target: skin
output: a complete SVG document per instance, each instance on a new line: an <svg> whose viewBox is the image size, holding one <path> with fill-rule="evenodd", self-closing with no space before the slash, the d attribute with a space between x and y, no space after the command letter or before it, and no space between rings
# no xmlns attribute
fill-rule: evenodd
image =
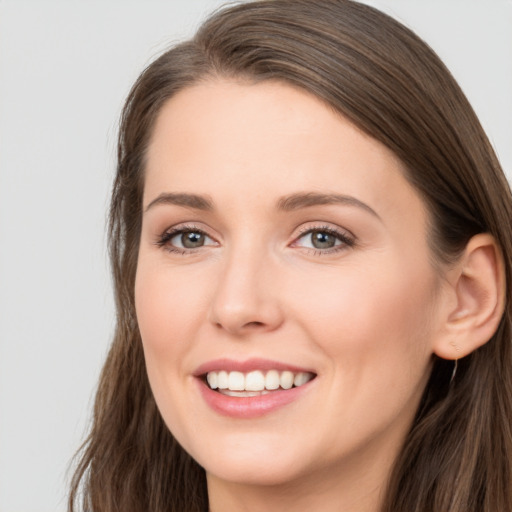
<svg viewBox="0 0 512 512"><path fill-rule="evenodd" d="M439 304L444 303L445 282L432 265L427 241L428 219L424 203L404 177L404 168L394 154L307 93L280 83L251 84L214 79L183 90L167 102L160 113L149 148L145 178L143 223L135 289L136 307L151 387L165 423L184 448L206 469L211 511L309 510L356 512L377 511L391 466L411 424L431 368L433 349L443 328ZM297 400L266 415L251 419L230 418L216 413L203 400L193 371L208 361L228 357L241 362L256 356L310 369L317 375ZM310 205L290 210L276 208L280 198L303 192L337 194L353 198L343 203ZM166 193L199 194L213 203L210 211L156 200ZM173 227L206 233L204 245L191 249L179 248L181 236L157 243ZM329 228L342 234L333 249L314 248L309 230Z"/></svg>

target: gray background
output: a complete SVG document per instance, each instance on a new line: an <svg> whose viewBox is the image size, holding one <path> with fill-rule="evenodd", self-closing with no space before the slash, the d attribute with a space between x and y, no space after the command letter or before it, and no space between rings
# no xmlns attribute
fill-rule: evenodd
<svg viewBox="0 0 512 512"><path fill-rule="evenodd" d="M113 328L113 310L105 240L105 215L113 170L117 121L124 97L141 69L167 45L191 33L206 13L225 2L218 0L103 0L0 0L0 512L57 512L65 510L67 465L86 432L94 388ZM450 67L476 109L510 177L512 170L512 0L384 0L371 2L399 18L429 42Z"/></svg>

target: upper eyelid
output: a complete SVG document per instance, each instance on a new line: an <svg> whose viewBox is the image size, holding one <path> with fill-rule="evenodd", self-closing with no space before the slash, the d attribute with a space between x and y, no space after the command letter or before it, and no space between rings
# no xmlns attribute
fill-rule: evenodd
<svg viewBox="0 0 512 512"><path fill-rule="evenodd" d="M179 223L175 225L170 226L163 230L162 235L164 235L167 233L173 233L171 234L190 231L191 232L197 231L210 237L215 239L215 236L212 235L210 229L203 227L194 223L188 223Z"/></svg>
<svg viewBox="0 0 512 512"><path fill-rule="evenodd" d="M303 226L299 228L299 233L295 236L295 240L313 231L326 231L334 234L345 235L347 237L355 240L356 236L349 230L345 228L335 225L328 224L324 222L314 225Z"/></svg>
<svg viewBox="0 0 512 512"><path fill-rule="evenodd" d="M300 230L295 234L291 236L295 237L300 236L315 230L324 230L338 233L347 234L351 237L355 237L351 231L336 225L333 225L323 222L315 224L315 220L301 224L300 228L295 228L294 231ZM214 238L210 233L210 229L202 227L194 223L188 223L180 223L168 227L161 233L163 234L171 232L190 231L198 231ZM308 223L307 227L303 225Z"/></svg>
<svg viewBox="0 0 512 512"><path fill-rule="evenodd" d="M181 233L188 232L198 232L206 236L211 239L217 243L219 243L217 238L211 234L209 229L204 228L194 224L184 223L180 223L168 227L163 230L155 234L158 245L164 238L168 243L168 241Z"/></svg>
<svg viewBox="0 0 512 512"><path fill-rule="evenodd" d="M356 236L348 229L335 224L332 224L325 221L308 221L295 228L289 244L293 244L302 237L314 231L325 231L334 235L338 235L344 238L348 238L355 242ZM183 222L168 227L158 235L158 240L167 237L173 237L183 232L192 232L196 231L201 233L208 237L219 245L221 237L212 234L212 230L199 225L194 222Z"/></svg>
<svg viewBox="0 0 512 512"><path fill-rule="evenodd" d="M315 255L326 254L332 254L347 250L349 248L353 248L358 245L358 241L355 235L351 231L336 225L337 226L323 224L321 225L315 225L305 226L301 228L301 232L295 236L290 246L299 248L309 252L313 251ZM328 248L321 248L305 247L301 246L300 241L307 235L309 235L316 231L319 232L325 232L337 238L340 243Z"/></svg>
<svg viewBox="0 0 512 512"><path fill-rule="evenodd" d="M179 253L183 255L188 254L190 255L196 253L205 247L211 247L220 243L205 230L196 226L193 226L185 224L178 224L167 228L156 236L154 243L159 249L164 249L171 253ZM193 248L181 247L172 243L171 244L172 239L186 232L195 232L200 233L215 243L211 244L206 244Z"/></svg>

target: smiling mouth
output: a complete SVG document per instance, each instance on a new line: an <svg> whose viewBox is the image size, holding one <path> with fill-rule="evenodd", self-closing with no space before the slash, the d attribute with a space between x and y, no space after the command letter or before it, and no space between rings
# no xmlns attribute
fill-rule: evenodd
<svg viewBox="0 0 512 512"><path fill-rule="evenodd" d="M299 372L270 370L265 372L258 370L252 371L245 373L237 371L222 371L211 371L204 375L203 377L209 388L218 392L224 395L236 397L249 397L265 395L274 391L283 390L287 390L302 386L312 380L316 375L309 372Z"/></svg>

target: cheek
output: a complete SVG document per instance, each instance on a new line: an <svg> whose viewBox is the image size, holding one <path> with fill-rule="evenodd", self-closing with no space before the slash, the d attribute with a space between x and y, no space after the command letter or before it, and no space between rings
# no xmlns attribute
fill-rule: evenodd
<svg viewBox="0 0 512 512"><path fill-rule="evenodd" d="M159 410L168 428L182 439L186 440L191 426L186 428L181 419L190 415L190 405L183 390L188 385L190 370L189 358L191 341L195 335L199 325L198 314L204 314L204 305L203 294L184 277L182 273L173 271L160 263L149 259L140 258L135 284L135 304L138 323L142 341L147 372L151 388Z"/></svg>
<svg viewBox="0 0 512 512"><path fill-rule="evenodd" d="M155 352L161 355L166 353L170 355L178 353L182 347L186 346L192 332L197 328L199 315L204 314L205 300L201 289L205 288L203 277L199 276L193 280L183 272L171 271L163 265L156 262L141 262L137 271L135 286L135 303L138 323L146 353Z"/></svg>
<svg viewBox="0 0 512 512"><path fill-rule="evenodd" d="M310 335L330 357L332 364L342 370L344 375L368 374L368 378L373 379L382 372L396 371L398 367L412 369L411 364L416 366L418 373L426 369L430 359L435 280L431 268L408 268L396 263L386 265L381 260L378 266L366 265L362 268L350 268L345 272L338 270L305 284L309 290L302 305L304 313L300 316Z"/></svg>
<svg viewBox="0 0 512 512"><path fill-rule="evenodd" d="M194 328L197 324L194 313L198 308L195 296L190 287L182 286L179 281L179 273L166 271L159 263L145 260L141 258L137 272L135 284L135 304L138 324L141 336L147 373L153 394L161 414L169 429L181 430L180 425L169 424L170 419L175 423L176 412L187 408L182 393L173 390L180 390L186 381L186 363L187 347Z"/></svg>
<svg viewBox="0 0 512 512"><path fill-rule="evenodd" d="M335 439L342 424L348 438L363 444L370 438L377 437L391 425L399 425L399 431L405 435L416 410L430 372L432 327L431 316L434 283L431 272L405 272L401 266L388 265L385 275L378 268L374 273L368 264L362 271L352 269L344 275L340 272L328 279L311 281L307 301L303 303L302 327L326 357L325 403L331 406L324 410L327 428Z"/></svg>

